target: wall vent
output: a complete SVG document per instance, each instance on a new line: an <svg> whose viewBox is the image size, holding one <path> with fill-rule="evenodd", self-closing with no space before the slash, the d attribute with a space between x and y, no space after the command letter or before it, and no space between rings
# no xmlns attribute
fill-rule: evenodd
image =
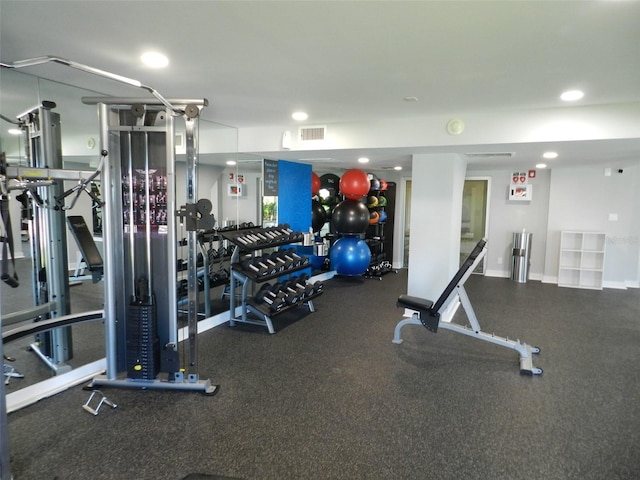
<svg viewBox="0 0 640 480"><path fill-rule="evenodd" d="M301 127L299 137L301 142L314 141L320 141L325 140L326 136L326 126L308 126L306 127Z"/></svg>

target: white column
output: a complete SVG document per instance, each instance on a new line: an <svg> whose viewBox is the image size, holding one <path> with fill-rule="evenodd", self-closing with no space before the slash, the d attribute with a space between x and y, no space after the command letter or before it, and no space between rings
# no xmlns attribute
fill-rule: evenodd
<svg viewBox="0 0 640 480"><path fill-rule="evenodd" d="M466 160L456 154L422 154L413 156L412 171L412 185L408 283L407 294L435 301L458 269L459 263L462 199L466 170Z"/></svg>

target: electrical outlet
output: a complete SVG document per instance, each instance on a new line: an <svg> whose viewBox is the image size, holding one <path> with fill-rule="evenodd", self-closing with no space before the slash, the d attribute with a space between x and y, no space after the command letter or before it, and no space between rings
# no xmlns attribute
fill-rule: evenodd
<svg viewBox="0 0 640 480"><path fill-rule="evenodd" d="M502 265L503 263L503 259L502 257L498 257L497 260L498 265Z"/></svg>

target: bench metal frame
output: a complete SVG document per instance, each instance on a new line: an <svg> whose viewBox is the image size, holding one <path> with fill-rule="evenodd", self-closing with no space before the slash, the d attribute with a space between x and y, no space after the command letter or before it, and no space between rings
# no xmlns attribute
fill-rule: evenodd
<svg viewBox="0 0 640 480"><path fill-rule="evenodd" d="M402 344L401 331L406 325L422 325L435 333L439 328L463 334L473 338L518 351L520 358L520 374L537 375L542 373L542 369L538 368L533 365L532 355L540 352L540 348L531 346L518 340L514 340L483 332L465 289L464 284L486 254L486 240L482 239L435 303L430 300L404 295L399 297L397 305L413 312L409 318L400 321L395 327L393 343ZM462 306L468 321L468 325L453 322L453 318L459 306Z"/></svg>

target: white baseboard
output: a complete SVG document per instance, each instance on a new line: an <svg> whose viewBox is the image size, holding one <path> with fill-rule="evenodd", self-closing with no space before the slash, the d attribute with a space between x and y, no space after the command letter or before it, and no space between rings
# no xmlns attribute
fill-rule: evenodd
<svg viewBox="0 0 640 480"><path fill-rule="evenodd" d="M618 289L627 289L627 287L626 282L603 281L603 287L605 288Z"/></svg>
<svg viewBox="0 0 640 480"><path fill-rule="evenodd" d="M510 278L510 273L506 271L498 270L486 270L484 275L488 277L506 278Z"/></svg>
<svg viewBox="0 0 640 480"><path fill-rule="evenodd" d="M484 275L488 277L507 278L511 277L510 271L498 270L487 270ZM529 280L538 281L543 281L543 274L531 273L529 275Z"/></svg>

